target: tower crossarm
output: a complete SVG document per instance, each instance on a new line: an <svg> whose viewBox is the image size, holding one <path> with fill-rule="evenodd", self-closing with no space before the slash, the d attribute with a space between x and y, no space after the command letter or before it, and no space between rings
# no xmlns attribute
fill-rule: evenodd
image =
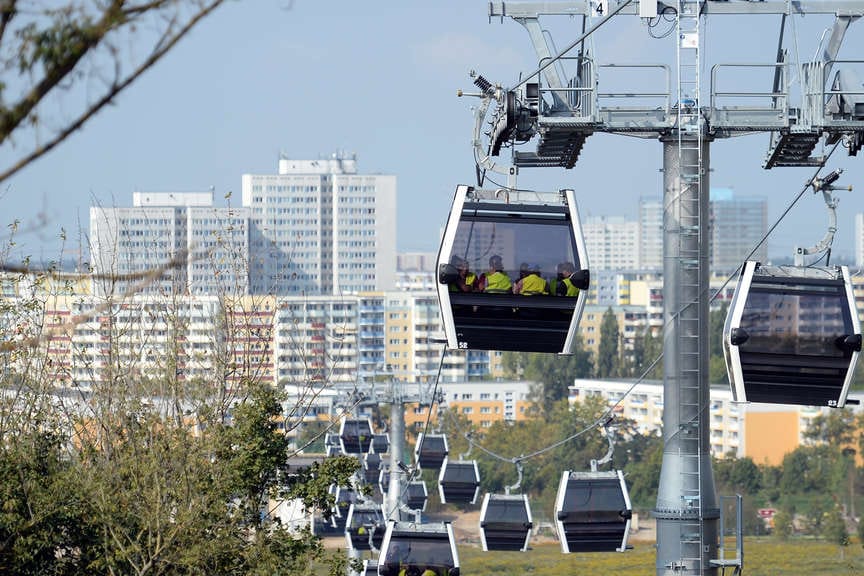
<svg viewBox="0 0 864 576"><path fill-rule="evenodd" d="M699 3L700 15L835 15L834 25L816 60L798 66L786 60L781 43L776 62L735 62L714 64L708 75L709 93L699 103L705 136L711 140L757 133L771 133L771 140L762 167L822 165L823 158L812 154L821 140L830 145L841 140L851 156L864 144L864 90L857 71L864 75L864 59L841 60L837 57L850 25L864 14L864 0L783 2L707 1ZM518 139L514 135L512 163L518 167L574 167L587 138L597 131L646 138L667 137L675 132L679 114L674 74L665 63L601 63L581 42L573 52L554 53L550 39L542 31L541 18L555 16L596 16L597 2L493 2L489 4L489 17L509 17L526 27L538 59L538 69L506 92L517 107L513 117L520 117ZM741 89L734 79L764 70L766 81L764 90ZM627 3L609 0L607 15L639 15L639 0ZM515 145L537 143L533 152ZM660 1L657 9L675 8ZM605 86L626 86L610 92ZM500 141L494 150L502 149Z"/></svg>

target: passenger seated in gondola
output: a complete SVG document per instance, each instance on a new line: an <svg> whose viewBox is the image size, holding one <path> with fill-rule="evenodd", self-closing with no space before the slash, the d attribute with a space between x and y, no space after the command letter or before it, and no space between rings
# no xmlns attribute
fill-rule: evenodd
<svg viewBox="0 0 864 576"><path fill-rule="evenodd" d="M549 286L545 279L541 278L541 267L537 264L522 264L525 267L524 276L520 273L520 278L513 286L513 293L524 295L549 295Z"/></svg>
<svg viewBox="0 0 864 576"><path fill-rule="evenodd" d="M473 273L469 271L469 266L467 260L455 254L451 260L451 264L455 267L458 273L457 279L449 284L449 290L452 292L471 292L475 291L478 280L477 276Z"/></svg>
<svg viewBox="0 0 864 576"><path fill-rule="evenodd" d="M557 276L552 282L552 293L559 296L576 297L579 293L579 288L573 283L572 276L575 271L574 265L569 262L563 262L557 265Z"/></svg>
<svg viewBox="0 0 864 576"><path fill-rule="evenodd" d="M503 261L500 255L493 255L489 260L489 270L482 275L480 279L480 291L488 293L511 293L512 282L508 275L503 270Z"/></svg>

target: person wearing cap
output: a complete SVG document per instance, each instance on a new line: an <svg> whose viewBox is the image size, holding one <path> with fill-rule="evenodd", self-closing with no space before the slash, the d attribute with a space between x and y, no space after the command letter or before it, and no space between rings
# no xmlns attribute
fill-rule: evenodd
<svg viewBox="0 0 864 576"><path fill-rule="evenodd" d="M527 274L514 284L513 291L515 294L528 295L549 295L549 286L545 279L542 278L540 265L532 263L527 266Z"/></svg>
<svg viewBox="0 0 864 576"><path fill-rule="evenodd" d="M510 293L512 286L512 282L509 276L503 270L503 261L500 255L493 255L489 260L489 269L481 278L482 291L489 293Z"/></svg>
<svg viewBox="0 0 864 576"><path fill-rule="evenodd" d="M575 268L573 264L569 262L563 262L557 265L557 277L552 282L552 293L559 296L576 297L579 293L579 288L574 285L572 278Z"/></svg>
<svg viewBox="0 0 864 576"><path fill-rule="evenodd" d="M457 279L449 284L449 292L471 292L475 291L478 280L477 276L473 273L469 271L469 266L467 260L458 256L453 256L450 263L458 270L458 275Z"/></svg>

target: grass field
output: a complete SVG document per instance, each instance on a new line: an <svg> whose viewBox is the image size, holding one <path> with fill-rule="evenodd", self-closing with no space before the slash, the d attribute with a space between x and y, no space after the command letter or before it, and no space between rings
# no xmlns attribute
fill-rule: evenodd
<svg viewBox="0 0 864 576"><path fill-rule="evenodd" d="M624 553L563 555L558 544L539 545L525 553L511 552L485 552L473 546L460 546L459 551L462 576L532 575L537 576L607 575L614 576L649 576L655 574L655 549L652 543L636 542L633 549ZM854 540L843 550L842 559L839 547L820 540L794 539L784 543L770 538L758 539L754 538L745 540L744 553L744 575L749 576L864 576L864 550L858 540ZM732 576L731 568L725 574Z"/></svg>

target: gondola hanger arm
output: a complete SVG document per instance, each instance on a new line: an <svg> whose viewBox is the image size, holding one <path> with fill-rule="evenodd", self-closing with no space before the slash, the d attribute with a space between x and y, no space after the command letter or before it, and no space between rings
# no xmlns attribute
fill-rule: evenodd
<svg viewBox="0 0 864 576"><path fill-rule="evenodd" d="M794 257L795 266L805 266L804 256L824 253L830 250L837 230L837 219L836 210L839 200L831 193L836 190L845 190L850 191L854 188L851 185L844 187L834 185L842 173L843 169L836 169L823 178L813 178L809 184L813 189L814 193L821 192L829 214L829 221L828 230L821 240L813 246L806 248L796 247Z"/></svg>
<svg viewBox="0 0 864 576"><path fill-rule="evenodd" d="M610 415L603 425L604 436L605 436L608 442L608 449L605 455L599 460L592 459L590 463L592 473L598 471L598 466L611 462L614 449L613 441L608 429L608 428L614 418Z"/></svg>

